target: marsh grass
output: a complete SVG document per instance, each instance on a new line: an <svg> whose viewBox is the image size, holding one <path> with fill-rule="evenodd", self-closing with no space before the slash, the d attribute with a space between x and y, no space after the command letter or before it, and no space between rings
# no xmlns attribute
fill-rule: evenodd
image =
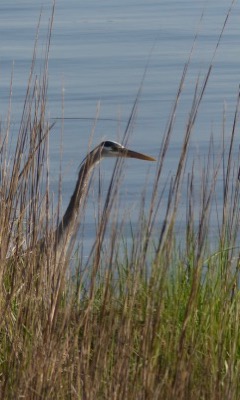
<svg viewBox="0 0 240 400"><path fill-rule="evenodd" d="M197 82L176 169L171 178L162 184L163 170L174 131L174 122L190 61L186 63L166 130L160 148L150 203L143 194L139 210L139 225L127 239L124 235L125 220L118 219L118 196L123 168L123 159L117 159L104 204L99 207L96 229L96 240L86 262L80 252L73 274L70 268L70 256L76 247L62 248L61 258L57 258L52 233L54 229L54 214L49 191L48 138L51 127L46 117L48 65L48 57L52 24L51 19L41 79L35 80L35 49L14 156L11 162L8 144L10 132L10 104L8 122L1 132L0 246L0 395L2 399L205 399L238 399L240 395L240 341L239 332L240 310L239 283L239 183L237 178L238 160L233 152L235 136L238 125L239 101L238 95L230 142L225 140L216 158L213 139L209 144L209 152L200 169L196 162L188 165L188 148L196 117L201 117L200 106L211 72L213 59L202 82ZM186 193L186 223L179 238L176 227L182 192ZM135 118L140 89L122 140L126 144ZM217 215L218 225L214 240L211 234L212 212ZM47 239L48 246L38 246L41 238ZM84 223L85 201L79 219ZM218 203L219 192L223 192L223 202Z"/></svg>

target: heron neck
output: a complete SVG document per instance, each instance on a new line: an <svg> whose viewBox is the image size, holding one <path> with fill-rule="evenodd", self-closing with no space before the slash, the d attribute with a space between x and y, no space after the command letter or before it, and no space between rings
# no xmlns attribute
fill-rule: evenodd
<svg viewBox="0 0 240 400"><path fill-rule="evenodd" d="M91 173L95 164L100 161L100 154L91 152L84 160L79 171L78 177L73 194L72 195L69 203L64 215L57 228L54 235L56 249L62 244L64 247L69 245L68 244L73 236L76 232L78 226L78 222L79 210L87 191L87 187Z"/></svg>

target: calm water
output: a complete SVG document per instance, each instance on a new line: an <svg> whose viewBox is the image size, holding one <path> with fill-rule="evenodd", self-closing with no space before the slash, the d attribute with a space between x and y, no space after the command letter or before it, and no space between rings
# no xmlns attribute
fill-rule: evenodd
<svg viewBox="0 0 240 400"><path fill-rule="evenodd" d="M200 1L174 0L140 1L135 0L105 1L90 0L83 3L71 0L57 0L49 67L49 116L53 119L62 115L62 102L64 97L64 116L63 155L63 209L67 204L75 182L78 166L86 151L96 109L100 104L100 113L93 140L94 144L106 138L120 141L150 55L150 60L138 108L138 113L130 143L132 148L153 155L157 155L182 73L183 67L189 55L195 34L199 33L177 115L173 141L167 161L166 173L174 172L175 161L182 139L193 96L196 81L198 77L202 80L205 75L211 59L230 4L227 0ZM6 118L11 72L14 68L12 128L13 135L19 123L26 86L39 14L42 6L42 18L39 45L39 54L41 58L51 7L50 1L24 1L2 0L0 7L0 97L1 120ZM216 142L221 140L223 109L226 108L226 133L228 137L232 123L240 78L240 53L239 49L240 29L240 7L237 1L228 20L226 29L214 60L214 66L205 97L199 112L192 141L192 154L205 155L209 137L213 133ZM127 162L125 178L121 190L121 197L130 210L136 210L141 197L141 191L147 175L150 187L155 169L147 163L131 160ZM51 137L51 156L52 188L56 190L58 177L61 121L56 124ZM92 200L88 210L89 230L86 234L89 239L94 235L94 224L90 217L94 212L94 200ZM108 182L113 161L104 161L101 168L104 173L104 182Z"/></svg>

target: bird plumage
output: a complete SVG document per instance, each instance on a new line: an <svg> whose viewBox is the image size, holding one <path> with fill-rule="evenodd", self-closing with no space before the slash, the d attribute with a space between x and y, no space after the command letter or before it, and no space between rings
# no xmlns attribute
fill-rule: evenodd
<svg viewBox="0 0 240 400"><path fill-rule="evenodd" d="M156 161L153 157L127 149L122 145L116 142L107 140L101 143L88 154L87 155L81 164L75 188L70 200L69 204L62 219L58 225L54 235L56 250L62 243L65 247L76 231L80 206L88 184L90 175L95 165L105 157L121 157L141 159L141 160Z"/></svg>

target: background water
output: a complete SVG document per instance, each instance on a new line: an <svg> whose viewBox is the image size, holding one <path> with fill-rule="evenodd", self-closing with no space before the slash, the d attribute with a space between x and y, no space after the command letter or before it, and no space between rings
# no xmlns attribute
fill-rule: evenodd
<svg viewBox="0 0 240 400"><path fill-rule="evenodd" d="M148 1L126 0L78 2L74 0L57 0L54 21L49 69L49 86L48 103L49 117L54 119L62 116L62 104L64 103L64 116L62 168L63 172L63 210L73 190L79 164L85 155L97 108L100 112L93 140L93 146L103 139L120 140L128 119L148 61L149 63L138 107L138 112L130 142L130 147L157 157L163 135L177 91L184 65L188 58L196 32L198 35L177 116L173 140L167 160L166 173L174 172L175 163L185 129L197 79L203 80L210 63L231 2L224 0L195 1L189 0ZM0 6L0 112L2 121L6 120L11 73L14 69L13 93L12 132L17 130L22 110L38 20L41 8L42 15L39 44L39 58L44 52L44 43L50 16L51 2L46 0L24 1L2 0ZM199 111L191 146L193 157L197 154L204 156L207 151L209 138L212 133L216 142L221 140L223 125L223 110L226 110L226 137L230 136L240 79L240 6L236 1L231 13L213 64L214 65L205 96ZM134 215L141 197L141 191L147 175L150 187L153 179L155 166L130 159L126 164L124 181L121 190L122 198ZM51 135L50 149L52 191L57 191L62 123L59 119ZM86 234L89 239L94 235L94 196L88 212L89 228ZM113 161L107 159L102 165L105 185L109 179Z"/></svg>

